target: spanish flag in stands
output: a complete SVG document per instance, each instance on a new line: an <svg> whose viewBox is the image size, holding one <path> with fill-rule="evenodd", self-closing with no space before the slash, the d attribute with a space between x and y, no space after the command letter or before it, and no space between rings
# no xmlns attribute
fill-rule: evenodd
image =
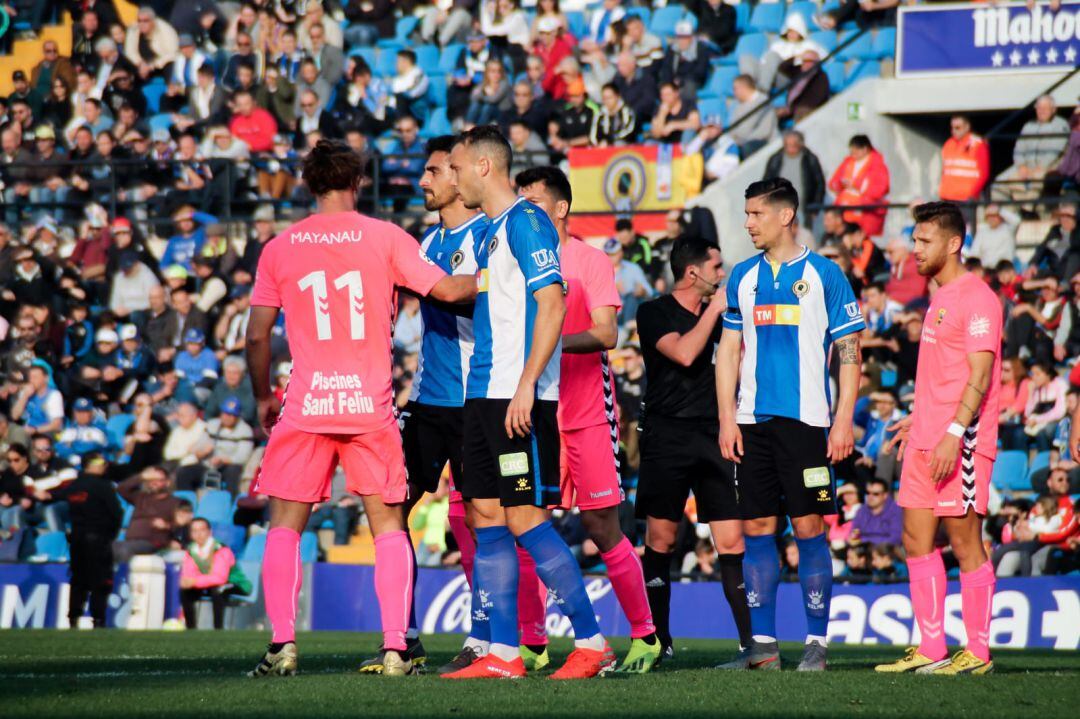
<svg viewBox="0 0 1080 719"><path fill-rule="evenodd" d="M702 168L701 155L684 156L679 145L635 145L608 148L572 148L569 153L570 179L574 194L570 226L571 233L585 238L613 235L616 218L633 216L636 231L642 232L663 231L665 212L682 206L701 191Z"/></svg>

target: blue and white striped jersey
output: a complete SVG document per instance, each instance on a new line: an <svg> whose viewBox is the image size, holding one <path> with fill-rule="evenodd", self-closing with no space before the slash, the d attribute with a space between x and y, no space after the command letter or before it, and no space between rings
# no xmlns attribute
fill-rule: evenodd
<svg viewBox="0 0 1080 719"><path fill-rule="evenodd" d="M723 322L725 328L742 332L744 351L741 367L737 415L737 422L751 424L777 417L791 418L811 426L826 427L831 426L831 405L828 360L832 343L842 337L865 328L862 312L847 278L835 263L804 248L797 258L775 266L761 253L738 264L732 270L727 288L728 307Z"/></svg>
<svg viewBox="0 0 1080 719"><path fill-rule="evenodd" d="M513 205L491 221L486 241L478 250L478 293L474 313L474 347L467 384L466 398L511 399L516 391L531 345L537 308L533 295L536 290L551 284L562 284L557 231L543 210L519 197ZM536 397L542 400L558 400L561 340L537 384Z"/></svg>
<svg viewBox="0 0 1080 719"><path fill-rule="evenodd" d="M429 301L421 301L422 339L417 371L412 384L410 400L422 404L451 407L463 407L465 395L465 384L473 351L473 321L471 317L459 316ZM486 238L489 220L482 212L457 227L448 230L440 223L431 228L421 241L421 249L439 268L452 275L474 275L477 270L476 246Z"/></svg>

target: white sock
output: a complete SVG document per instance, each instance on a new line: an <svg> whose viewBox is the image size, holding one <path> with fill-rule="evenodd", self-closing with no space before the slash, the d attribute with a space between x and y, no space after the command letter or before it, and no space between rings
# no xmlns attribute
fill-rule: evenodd
<svg viewBox="0 0 1080 719"><path fill-rule="evenodd" d="M602 634L599 633L584 639L575 639L575 648L582 648L597 651L603 651L605 644L605 640Z"/></svg>
<svg viewBox="0 0 1080 719"><path fill-rule="evenodd" d="M488 654L490 650L490 642L483 640L479 640L468 636L462 648L472 648L479 658Z"/></svg>
<svg viewBox="0 0 1080 719"><path fill-rule="evenodd" d="M815 641L823 646L827 646L827 641L826 637L817 635L807 635L806 640L807 645Z"/></svg>
<svg viewBox="0 0 1080 719"><path fill-rule="evenodd" d="M491 643L489 653L505 661L512 661L520 656L520 651L519 647L496 643Z"/></svg>
<svg viewBox="0 0 1080 719"><path fill-rule="evenodd" d="M758 635L756 634L751 637L755 642L762 643L771 643L777 641L776 637L767 635Z"/></svg>

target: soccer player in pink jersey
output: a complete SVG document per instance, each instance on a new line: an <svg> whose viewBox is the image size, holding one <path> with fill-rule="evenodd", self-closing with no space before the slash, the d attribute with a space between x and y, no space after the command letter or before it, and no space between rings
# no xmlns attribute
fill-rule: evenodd
<svg viewBox="0 0 1080 719"><path fill-rule="evenodd" d="M298 544L314 503L329 499L332 477L339 463L345 471L348 491L360 496L376 543L375 583L384 633L384 675L395 676L414 671L405 654L405 638L414 579L412 548L407 539L401 506L408 494L401 438L392 409L391 336L397 286L447 303L468 302L476 297L474 276L448 276L425 256L414 239L393 224L362 216L354 210L363 174L362 158L342 142L321 140L303 161L303 178L317 201L317 213L287 228L265 246L259 262L246 341L247 354L260 423L271 436L251 491L269 495L271 516L263 563L264 598L273 636L265 656L249 676L292 675L298 671L294 624L302 573ZM281 406L270 389L271 333L280 312L285 313L293 365L286 401Z"/></svg>
<svg viewBox="0 0 1080 719"><path fill-rule="evenodd" d="M995 575L981 539L997 442L1001 364L1002 308L994 292L977 275L966 272L961 260L965 223L958 206L945 202L932 202L915 207L914 252L918 274L932 278L938 286L925 319L915 383L915 404L911 415L890 428L898 431L889 447L899 444L898 457L903 463L898 502L904 509L904 545L907 553L912 604L921 634L920 646L909 648L901 660L876 667L878 672L910 672L942 674L985 674L994 668L988 645ZM967 648L948 658L944 630L946 572L940 552L934 545L939 523L943 523L961 570L962 615L967 637Z"/></svg>
<svg viewBox="0 0 1080 719"><path fill-rule="evenodd" d="M567 313L564 321L560 396L558 414L561 443L561 504L564 509L579 507L586 532L600 550L617 597L631 625L632 649L618 671L628 673L646 673L657 663L661 651L648 602L641 563L630 541L622 534L617 510L622 500L618 458L619 435L614 402L614 382L606 352L616 346L618 335L616 316L621 304L610 259L601 251L569 235L567 226L573 191L564 173L556 167L535 167L519 173L515 179L522 196L545 211L554 224L560 239L560 259L566 290Z"/></svg>

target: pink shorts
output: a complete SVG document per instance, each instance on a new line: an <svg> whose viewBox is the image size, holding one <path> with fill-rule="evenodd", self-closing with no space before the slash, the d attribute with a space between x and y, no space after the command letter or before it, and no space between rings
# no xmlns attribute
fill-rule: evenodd
<svg viewBox="0 0 1080 719"><path fill-rule="evenodd" d="M453 488L453 483L451 479L451 488L449 494L449 517L462 518L466 516L464 501L461 492Z"/></svg>
<svg viewBox="0 0 1080 719"><path fill-rule="evenodd" d="M364 496L379 495L385 504L395 504L406 500L408 488L400 433L396 423L390 423L383 429L355 435L307 433L282 422L274 426L251 491L286 500L314 503L330 499L332 478L339 464L345 472L347 489L350 493Z"/></svg>
<svg viewBox="0 0 1080 719"><path fill-rule="evenodd" d="M908 448L904 455L898 502L901 507L915 509L933 509L935 516L952 517L966 515L969 508L973 508L977 514L986 516L993 460L980 454L973 454L969 464L959 458L954 472L945 480L935 483L931 478L930 462L933 451Z"/></svg>
<svg viewBox="0 0 1080 719"><path fill-rule="evenodd" d="M560 481L561 499L559 506L565 510L576 506L583 510L602 509L619 505L623 499L618 469L617 450L618 436L607 423L579 429L561 431Z"/></svg>

